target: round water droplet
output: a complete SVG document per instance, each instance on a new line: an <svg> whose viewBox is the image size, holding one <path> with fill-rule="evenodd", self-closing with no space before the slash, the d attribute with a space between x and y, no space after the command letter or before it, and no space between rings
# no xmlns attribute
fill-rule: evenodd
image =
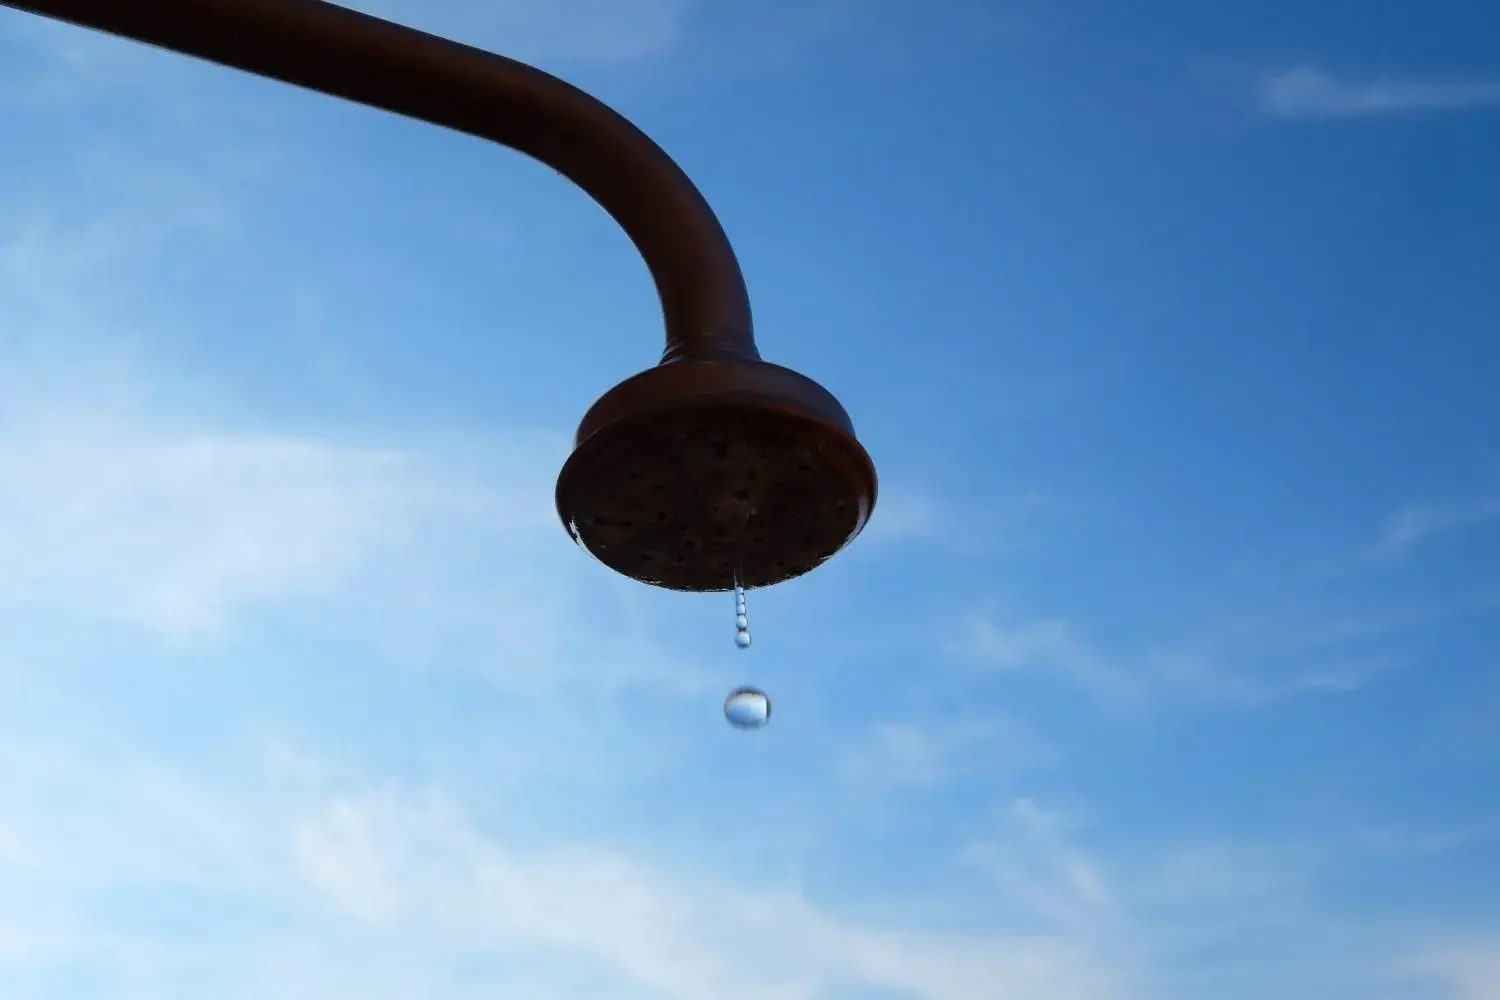
<svg viewBox="0 0 1500 1000"><path fill-rule="evenodd" d="M746 686L735 689L727 696L724 703L724 713L727 720L734 728L745 729L758 729L768 724L771 716L771 703L767 695L759 689L751 686Z"/></svg>
<svg viewBox="0 0 1500 1000"><path fill-rule="evenodd" d="M745 614L741 613L736 617L736 625L737 629L743 631L748 629L748 619Z"/></svg>
<svg viewBox="0 0 1500 1000"><path fill-rule="evenodd" d="M747 649L751 644L752 640L748 629L741 629L736 632L735 640L736 646L741 649Z"/></svg>

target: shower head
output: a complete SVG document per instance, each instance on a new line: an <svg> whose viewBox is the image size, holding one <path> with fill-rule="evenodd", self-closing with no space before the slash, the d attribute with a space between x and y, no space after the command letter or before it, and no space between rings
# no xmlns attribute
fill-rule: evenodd
<svg viewBox="0 0 1500 1000"><path fill-rule="evenodd" d="M824 387L790 369L757 360L672 360L616 385L590 409L579 430L575 449L561 471L556 492L558 512L574 538L603 564L640 582L679 591L726 591L738 580L749 589L789 580L815 568L853 540L866 524L876 500L877 478L871 459L857 440L846 411Z"/></svg>

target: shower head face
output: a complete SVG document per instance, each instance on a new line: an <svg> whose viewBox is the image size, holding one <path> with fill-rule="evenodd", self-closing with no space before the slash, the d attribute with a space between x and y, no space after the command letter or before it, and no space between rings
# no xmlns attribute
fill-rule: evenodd
<svg viewBox="0 0 1500 1000"><path fill-rule="evenodd" d="M848 427L848 418L826 390L791 371L757 362L717 362L665 365L617 387L586 418L579 443L560 475L557 492L558 511L575 539L606 566L643 583L679 591L726 591L738 580L749 589L795 578L817 567L857 537L872 512L878 487L873 464ZM669 371L690 364L710 366L718 371Z"/></svg>

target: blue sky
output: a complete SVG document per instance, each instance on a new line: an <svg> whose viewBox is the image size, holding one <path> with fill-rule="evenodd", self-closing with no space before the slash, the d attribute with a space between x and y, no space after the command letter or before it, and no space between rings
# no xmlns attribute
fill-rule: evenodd
<svg viewBox="0 0 1500 1000"><path fill-rule="evenodd" d="M655 361L662 337L652 284L626 239L590 201L545 168L473 140L6 11L0 22L0 994L8 998L580 998L623 1000L1493 999L1500 996L1500 368L1500 80L1493 4L1212 5L860 0L367 0L364 9L525 58L587 87L631 117L676 156L719 212L746 268L763 354L826 383L847 405L882 474L882 504L857 545L809 577L750 597L755 647L736 651L729 597L659 594L613 576L576 550L554 518L550 489L578 419L601 391ZM769 730L732 732L719 703L739 683L765 686L777 708Z"/></svg>

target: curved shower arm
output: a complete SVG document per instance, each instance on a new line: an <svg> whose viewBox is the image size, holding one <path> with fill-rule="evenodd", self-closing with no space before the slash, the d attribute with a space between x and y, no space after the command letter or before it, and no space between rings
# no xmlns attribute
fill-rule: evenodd
<svg viewBox="0 0 1500 1000"><path fill-rule="evenodd" d="M622 227L642 255L655 281L664 313L666 340L663 361L760 358L753 339L752 317L742 272L723 228L699 191L673 160L645 134L606 105L566 82L523 63L318 0L0 0L0 4L152 45L487 139L526 154L563 174L595 199Z"/></svg>

